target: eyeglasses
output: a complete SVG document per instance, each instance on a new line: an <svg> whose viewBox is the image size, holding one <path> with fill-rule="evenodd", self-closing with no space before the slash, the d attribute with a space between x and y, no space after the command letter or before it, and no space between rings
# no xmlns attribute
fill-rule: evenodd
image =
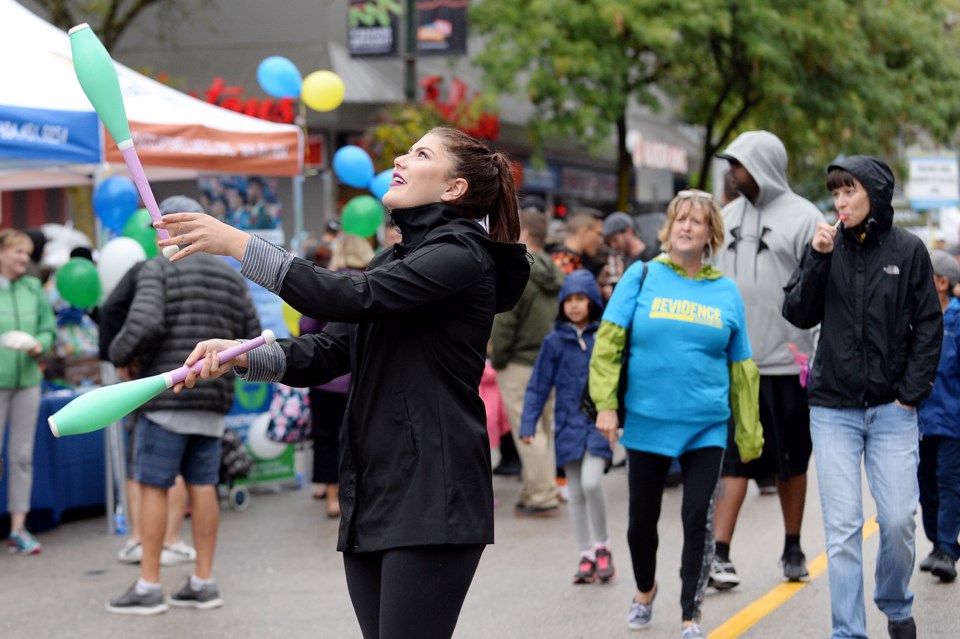
<svg viewBox="0 0 960 639"><path fill-rule="evenodd" d="M694 189L686 189L678 192L675 197L679 199L701 198L714 199L713 194L702 190Z"/></svg>

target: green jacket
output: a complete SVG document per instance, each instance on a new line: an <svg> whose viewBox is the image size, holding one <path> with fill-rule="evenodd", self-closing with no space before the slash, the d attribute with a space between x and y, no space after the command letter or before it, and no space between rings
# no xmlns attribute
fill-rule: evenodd
<svg viewBox="0 0 960 639"><path fill-rule="evenodd" d="M528 282L520 299L512 310L495 316L491 337L491 365L498 370L505 368L508 363L518 363L533 367L535 363L543 340L553 329L558 311L558 295L564 281L564 274L545 251L531 254L533 261Z"/></svg>
<svg viewBox="0 0 960 639"><path fill-rule="evenodd" d="M758 458L762 452L764 441L759 415L759 370L751 358L743 361L730 363L730 394L731 410L735 425L735 440L741 460L746 461ZM603 321L598 331L591 360L588 382L590 395L598 410L616 410L619 406L618 391L623 355L628 338L627 329L607 321ZM712 265L706 264L691 279L715 280L723 275ZM665 264L682 276L689 277L685 269L674 262L664 253L654 260Z"/></svg>
<svg viewBox="0 0 960 639"><path fill-rule="evenodd" d="M40 280L31 276L24 276L12 282L0 276L0 334L13 330L24 331L34 336L40 343L45 352L54 344L56 326L54 312L47 299ZM24 388L37 385L42 381L42 374L37 360L26 353L0 347L0 388Z"/></svg>

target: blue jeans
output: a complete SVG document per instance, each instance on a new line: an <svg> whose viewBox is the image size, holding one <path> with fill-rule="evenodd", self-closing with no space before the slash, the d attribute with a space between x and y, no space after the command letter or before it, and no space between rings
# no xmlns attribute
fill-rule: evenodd
<svg viewBox="0 0 960 639"><path fill-rule="evenodd" d="M960 439L940 436L925 436L920 442L920 463L918 475L920 484L920 497L922 520L927 538L933 543L935 548L947 553L955 560L960 558L960 491Z"/></svg>
<svg viewBox="0 0 960 639"><path fill-rule="evenodd" d="M869 489L877 507L880 542L875 573L875 603L890 620L901 620L911 616L913 595L908 588L915 560L915 518L919 496L917 473L919 459L916 411L892 403L863 409L810 408L810 423L826 537L832 616L833 638L867 639L862 559L862 529L864 522L861 480L861 459L865 466Z"/></svg>

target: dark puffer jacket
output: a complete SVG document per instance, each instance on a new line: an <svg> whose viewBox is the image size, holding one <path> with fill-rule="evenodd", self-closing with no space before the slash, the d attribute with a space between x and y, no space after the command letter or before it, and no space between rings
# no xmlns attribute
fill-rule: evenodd
<svg viewBox="0 0 960 639"><path fill-rule="evenodd" d="M893 225L892 199L894 180L891 170L881 161L867 156L854 156L830 166L848 171L864 186L869 195L871 210L867 220L856 229L842 228L831 253L817 253L809 242L799 265L784 290L783 316L797 327L811 328L821 323L820 339L814 360L809 395L809 405L837 408L870 407L897 401L915 407L930 394L938 366L943 326L942 314L933 281L933 273L929 254L919 238Z"/></svg>
<svg viewBox="0 0 960 639"><path fill-rule="evenodd" d="M491 463L485 409L478 392L494 315L513 307L525 287L530 272L524 245L494 243L476 221L462 218L463 211L452 205L434 204L392 212L404 242L376 256L364 274L334 273L299 258L293 259L278 292L285 301L303 314L331 321L321 334L280 341L287 366L281 382L294 386L316 386L350 370L352 382L340 439L339 492L342 515L338 549L350 552L369 552L407 546L445 544L485 544L493 542L493 499Z"/></svg>
<svg viewBox="0 0 960 639"><path fill-rule="evenodd" d="M260 333L260 324L244 279L220 258L197 253L180 262L172 263L161 255L145 263L137 276L136 291L123 327L110 344L109 358L116 366L127 366L137 357L141 363L141 377L163 373L180 367L199 341L215 338L254 338ZM234 376L232 372L213 380L201 380L191 392L178 395L168 390L146 404L144 410L202 410L226 414L232 405L234 392Z"/></svg>
<svg viewBox="0 0 960 639"><path fill-rule="evenodd" d="M555 442L557 467L581 459L587 451L597 457L612 458L612 451L606 439L579 409L580 400L587 382L591 355L603 308L601 293L594 277L588 270L577 270L567 277L559 296L560 309L554 330L545 339L526 390L520 433L521 437L535 435L536 424L552 390L556 387L555 414ZM581 331L568 321L563 312L563 302L572 294L586 295L590 301L590 323Z"/></svg>

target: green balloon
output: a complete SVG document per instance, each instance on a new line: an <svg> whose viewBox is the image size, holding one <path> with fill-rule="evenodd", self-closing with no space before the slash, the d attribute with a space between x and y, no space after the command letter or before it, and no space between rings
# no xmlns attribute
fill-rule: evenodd
<svg viewBox="0 0 960 639"><path fill-rule="evenodd" d="M58 269L56 276L56 286L61 296L74 307L87 309L96 306L100 299L102 290L100 279L95 266L91 261L84 258L74 257Z"/></svg>
<svg viewBox="0 0 960 639"><path fill-rule="evenodd" d="M156 244L157 233L152 224L152 219L146 208L138 209L129 217L122 230L121 236L133 239L139 243L143 248L146 254L147 260L154 257L160 253Z"/></svg>
<svg viewBox="0 0 960 639"><path fill-rule="evenodd" d="M384 209L380 202L371 195L361 195L353 198L345 205L341 217L342 231L366 238L374 237L384 218Z"/></svg>

